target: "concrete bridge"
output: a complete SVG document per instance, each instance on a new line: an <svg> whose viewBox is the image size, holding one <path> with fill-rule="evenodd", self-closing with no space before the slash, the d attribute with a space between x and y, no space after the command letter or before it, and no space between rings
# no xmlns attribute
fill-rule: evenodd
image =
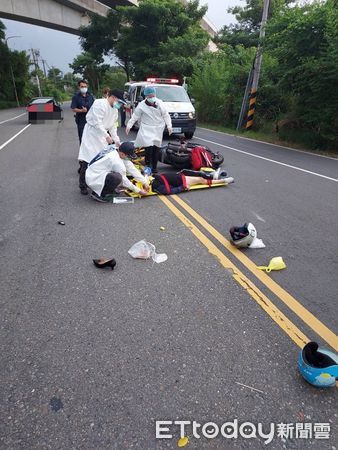
<svg viewBox="0 0 338 450"><path fill-rule="evenodd" d="M105 16L109 10L119 5L124 6L133 5L137 6L138 0L102 0L98 1L94 0L0 0L0 17L32 24L65 32L72 34L79 35L79 27L89 25L89 19L88 12L93 12ZM206 18L202 20L201 25L211 36L215 36L216 30Z"/></svg>

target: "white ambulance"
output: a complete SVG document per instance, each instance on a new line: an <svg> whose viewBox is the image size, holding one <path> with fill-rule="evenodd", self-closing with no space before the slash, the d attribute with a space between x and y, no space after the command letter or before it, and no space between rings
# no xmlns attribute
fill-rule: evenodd
<svg viewBox="0 0 338 450"><path fill-rule="evenodd" d="M128 82L125 86L127 101L128 105L126 109L126 123L127 123L139 102L144 100L144 96L143 93L145 86L152 85L156 88L156 96L163 101L165 106L171 117L173 129L173 133L178 134L183 133L187 139L191 139L193 136L196 129L196 118L195 109L185 89L179 85L179 81L176 79L149 78L145 81L139 82Z"/></svg>

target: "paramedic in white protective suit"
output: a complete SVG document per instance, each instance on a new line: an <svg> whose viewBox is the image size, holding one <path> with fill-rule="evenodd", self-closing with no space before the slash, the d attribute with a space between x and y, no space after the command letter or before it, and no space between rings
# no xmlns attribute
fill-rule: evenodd
<svg viewBox="0 0 338 450"><path fill-rule="evenodd" d="M106 201L105 196L118 193L121 189L128 189L141 195L147 195L149 188L148 181L140 172L128 158L137 157L134 153L135 148L133 142L123 142L117 150L112 146L107 148L94 157L88 165L86 172L86 182L93 192L92 197L99 201ZM140 189L127 178L127 174L143 184L142 189Z"/></svg>
<svg viewBox="0 0 338 450"><path fill-rule="evenodd" d="M78 158L80 163L80 167L79 186L82 194L87 195L87 188L85 180L85 173L89 162L102 150L114 142L117 147L120 145L120 140L117 134L118 112L121 106L126 104L123 97L123 91L115 89L109 92L108 97L95 100L86 117L87 122L84 129Z"/></svg>
<svg viewBox="0 0 338 450"><path fill-rule="evenodd" d="M155 87L151 86L146 86L144 90L145 100L139 103L127 125L126 132L127 136L136 121L139 123L139 130L135 142L135 148L145 147L145 165L151 167L153 173L157 173L157 165L159 157L159 148L162 143L163 133L166 124L170 136L172 133L172 124L170 116L165 107L163 101L157 98Z"/></svg>

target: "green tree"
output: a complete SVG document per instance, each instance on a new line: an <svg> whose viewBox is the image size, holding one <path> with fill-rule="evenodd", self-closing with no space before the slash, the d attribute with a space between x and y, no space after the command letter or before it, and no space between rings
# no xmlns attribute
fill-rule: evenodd
<svg viewBox="0 0 338 450"><path fill-rule="evenodd" d="M0 22L0 40L6 39L5 38L5 30L6 28L3 22L1 20Z"/></svg>
<svg viewBox="0 0 338 450"><path fill-rule="evenodd" d="M140 0L138 8L132 7L120 7L117 12L110 12L106 18L93 17L91 25L82 29L82 45L85 51L89 51L96 56L108 55L116 57L126 73L128 78L132 76L141 79L149 75L165 76L171 76L179 74L188 76L192 74L194 59L206 48L209 38L207 34L200 26L200 22L206 11L206 7L199 7L198 0L191 1L184 4L177 0Z"/></svg>
<svg viewBox="0 0 338 450"><path fill-rule="evenodd" d="M47 78L55 83L55 85L60 86L62 86L63 82L63 74L61 70L53 66L50 68L49 69L47 74Z"/></svg>
<svg viewBox="0 0 338 450"><path fill-rule="evenodd" d="M254 49L246 49L242 46L237 46L235 49L230 46L224 46L223 50L216 53L207 53L196 63L193 76L189 79L189 83L191 94L195 98L198 115L198 119L207 122L220 123L230 126L235 126L241 106L241 102L247 79L254 55Z"/></svg>
<svg viewBox="0 0 338 450"><path fill-rule="evenodd" d="M275 73L280 87L288 95L293 95L293 109L289 114L297 118L301 126L305 126L317 134L317 141L319 146L326 143L337 144L338 124L336 116L338 108L338 18L335 0L328 0L324 3L320 2L299 7L287 8L270 22L267 31L266 47L268 51L278 62Z"/></svg>
<svg viewBox="0 0 338 450"><path fill-rule="evenodd" d="M5 25L0 20L0 77L1 83L0 98L1 106L6 107L13 105L16 105L16 99L13 80L14 79L19 102L24 103L26 96L29 83L29 59L25 52L21 51L11 51L8 47L5 41Z"/></svg>
<svg viewBox="0 0 338 450"><path fill-rule="evenodd" d="M23 51L10 51L10 55L17 92L20 103L24 103L27 97L27 91L30 80L29 70L30 64L30 59L28 55Z"/></svg>
<svg viewBox="0 0 338 450"><path fill-rule="evenodd" d="M106 72L105 73L102 80L102 86L116 89L120 89L123 90L124 86L127 81L127 79L125 71L119 66L113 66Z"/></svg>
<svg viewBox="0 0 338 450"><path fill-rule="evenodd" d="M262 17L264 0L246 0L246 5L243 7L237 6L228 8L228 12L234 14L237 22L223 27L214 41L219 44L223 43L234 46L239 45L246 47L258 46L259 30ZM270 0L268 16L268 21L274 16L286 5L292 2L294 0Z"/></svg>
<svg viewBox="0 0 338 450"><path fill-rule="evenodd" d="M105 64L102 64L102 59L95 57L89 52L84 52L76 57L73 61L69 66L73 70L73 74L78 74L88 81L92 92L97 93L102 87L102 80L104 75L109 69L109 65Z"/></svg>
<svg viewBox="0 0 338 450"><path fill-rule="evenodd" d="M65 90L68 95L71 94L72 94L76 91L77 87L77 80L75 76L72 72L68 72L64 74L63 79L63 85Z"/></svg>
<svg viewBox="0 0 338 450"><path fill-rule="evenodd" d="M5 43L1 41L0 44L0 78L2 86L0 92L0 99L4 102L10 100L15 100L10 70L10 53Z"/></svg>

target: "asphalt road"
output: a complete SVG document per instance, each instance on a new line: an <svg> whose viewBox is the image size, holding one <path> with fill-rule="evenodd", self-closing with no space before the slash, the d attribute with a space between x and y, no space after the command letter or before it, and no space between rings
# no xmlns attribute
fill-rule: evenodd
<svg viewBox="0 0 338 450"><path fill-rule="evenodd" d="M154 449L177 448L179 426L169 426L172 439L155 439L155 420L213 422L219 426L228 421L262 423L266 433L272 423L276 424L275 435L268 449L337 449L336 389L317 389L307 384L298 373L296 364L299 347L281 325L276 323L242 285L237 282L222 255L230 260L309 339L314 339L328 347L332 331L337 328L337 196L338 160L326 158L200 129L196 133L195 140L223 153L227 172L235 178L235 183L227 187L186 193L179 197L227 239L230 226L253 221L267 248L242 252L252 263L266 265L272 256L283 256L288 269L268 275L283 291L258 279L247 261L240 260L216 240L217 234L203 229L173 198L167 204L156 197L136 200L132 205L101 204L80 195L77 177L77 133L71 112L66 106L64 122L29 126L6 145L10 139L26 127L27 117L22 110L0 111L0 140L1 370L0 448L8 450L67 450ZM188 449L265 449L263 437L214 438L194 437L190 424L185 434L189 437ZM158 252L167 252L168 260L161 264L132 259L127 252L131 245L143 238L154 244ZM277 435L277 425L283 422L302 428L309 422L313 436L284 438ZM95 269L91 259L104 255L116 257L117 265L114 271ZM319 439L314 429L316 423L328 423L331 429L329 439ZM298 315L299 310L286 301L285 291L312 316ZM207 238L192 232L196 226ZM212 244L223 254L214 256ZM175 215L171 205L178 207L180 212Z"/></svg>

